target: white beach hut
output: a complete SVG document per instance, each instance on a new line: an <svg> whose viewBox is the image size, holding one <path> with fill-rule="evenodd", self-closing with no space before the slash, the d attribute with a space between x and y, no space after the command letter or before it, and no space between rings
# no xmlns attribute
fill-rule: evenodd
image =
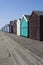
<svg viewBox="0 0 43 65"><path fill-rule="evenodd" d="M21 36L20 35L20 25L21 19L18 19L17 22L17 35Z"/></svg>

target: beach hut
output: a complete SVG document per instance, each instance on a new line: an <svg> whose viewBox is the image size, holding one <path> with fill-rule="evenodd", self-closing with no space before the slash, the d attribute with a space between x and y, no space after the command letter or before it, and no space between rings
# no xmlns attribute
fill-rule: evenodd
<svg viewBox="0 0 43 65"><path fill-rule="evenodd" d="M5 27L3 25L2 30L3 31L5 31Z"/></svg>
<svg viewBox="0 0 43 65"><path fill-rule="evenodd" d="M30 15L23 15L21 20L20 29L20 35L25 37L29 37L29 19Z"/></svg>
<svg viewBox="0 0 43 65"><path fill-rule="evenodd" d="M9 32L12 33L13 33L13 26L14 22L12 21L10 21L9 28Z"/></svg>
<svg viewBox="0 0 43 65"><path fill-rule="evenodd" d="M14 34L17 34L17 20L14 20L13 29Z"/></svg>
<svg viewBox="0 0 43 65"><path fill-rule="evenodd" d="M21 20L20 17L17 21L17 35L21 36L20 35L20 26Z"/></svg>
<svg viewBox="0 0 43 65"><path fill-rule="evenodd" d="M9 24L8 24L6 25L5 26L5 32L9 32Z"/></svg>
<svg viewBox="0 0 43 65"><path fill-rule="evenodd" d="M38 40L43 40L43 28L42 30L43 26L43 11L33 11L31 15L29 21L30 19L30 27L29 25L30 29L29 27L30 31L30 38Z"/></svg>

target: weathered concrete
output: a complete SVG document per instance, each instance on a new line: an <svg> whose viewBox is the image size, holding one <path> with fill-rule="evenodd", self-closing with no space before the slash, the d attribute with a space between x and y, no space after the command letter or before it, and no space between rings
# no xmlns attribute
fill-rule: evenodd
<svg viewBox="0 0 43 65"><path fill-rule="evenodd" d="M30 51L32 51L40 56L40 57L43 56L43 41L33 40L29 38L24 38L24 37L21 37L17 35L7 33L9 34L5 33L8 36L12 39L24 47L24 48L29 49ZM37 52L37 53L36 52ZM41 55L40 55L41 54ZM43 57L42 58L43 58Z"/></svg>
<svg viewBox="0 0 43 65"><path fill-rule="evenodd" d="M8 45L7 40L8 39L6 39L4 34L0 31L0 65L14 65L14 63L9 51L8 47L7 43Z"/></svg>
<svg viewBox="0 0 43 65"><path fill-rule="evenodd" d="M15 65L43 65L43 42L38 41L25 38L20 37L16 35L7 33L2 33L4 34L6 39L7 39L7 43L9 43L8 46L9 50L14 62L15 62Z"/></svg>

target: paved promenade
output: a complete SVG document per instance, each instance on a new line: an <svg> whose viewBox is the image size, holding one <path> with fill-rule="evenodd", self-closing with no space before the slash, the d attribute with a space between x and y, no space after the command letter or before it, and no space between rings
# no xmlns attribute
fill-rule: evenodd
<svg viewBox="0 0 43 65"><path fill-rule="evenodd" d="M22 37L20 37L16 35L2 32L1 30L0 33L0 65L43 65L43 42L38 41L29 39Z"/></svg>

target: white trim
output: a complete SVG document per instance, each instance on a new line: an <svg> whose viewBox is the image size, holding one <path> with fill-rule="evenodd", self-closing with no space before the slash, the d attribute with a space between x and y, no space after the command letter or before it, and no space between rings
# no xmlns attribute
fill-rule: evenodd
<svg viewBox="0 0 43 65"><path fill-rule="evenodd" d="M17 23L18 21L21 22L18 18Z"/></svg>
<svg viewBox="0 0 43 65"><path fill-rule="evenodd" d="M22 17L23 18L24 17L26 21L28 21L25 16L24 14Z"/></svg>

